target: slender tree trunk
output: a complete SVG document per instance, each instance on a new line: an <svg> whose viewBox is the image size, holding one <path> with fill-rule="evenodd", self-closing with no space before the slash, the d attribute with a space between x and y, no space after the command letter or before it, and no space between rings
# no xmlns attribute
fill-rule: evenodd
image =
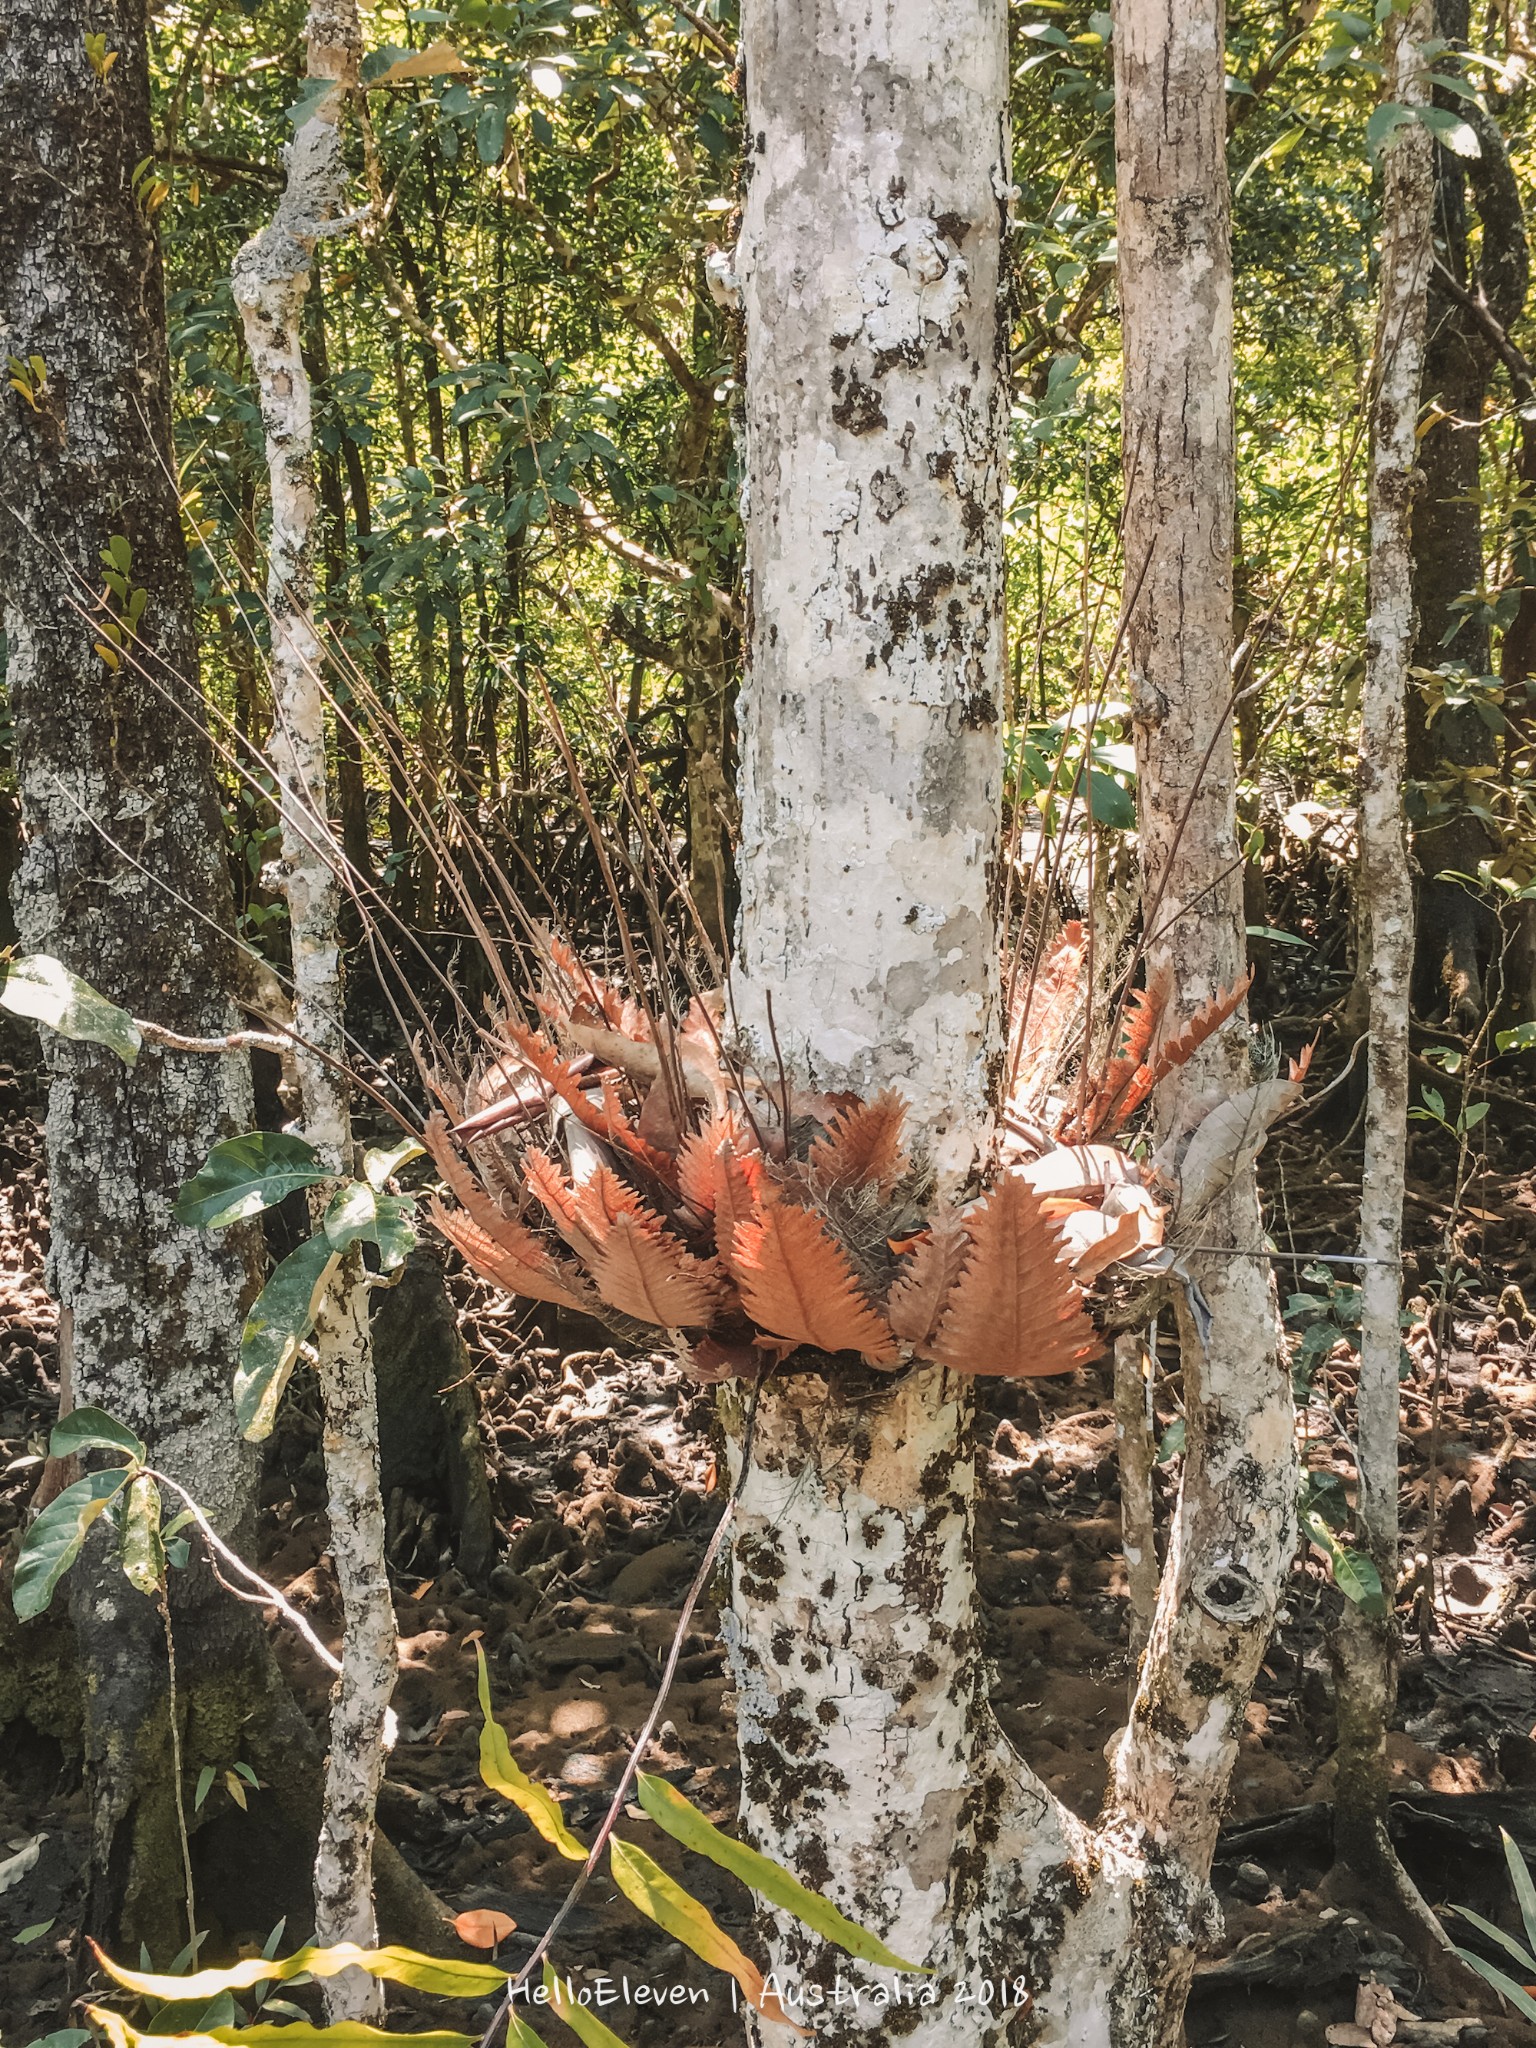
<svg viewBox="0 0 1536 2048"><path fill-rule="evenodd" d="M290 147L288 183L272 223L239 251L232 278L261 397L272 502L268 582L275 716L272 756L279 784L286 894L289 905L304 1133L339 1174L352 1169L353 1150L343 1062L345 1050L336 849L329 824L322 658L311 619L315 507L310 389L300 352L300 328L316 237L341 215L345 186L338 125L357 76L360 36L355 0L313 0L307 23L308 75L334 86L300 126ZM371 1870L385 1717L394 1678L396 1630L385 1565L376 1404L367 1310L367 1281L354 1246L318 1319L315 1336L323 1398L331 1547L344 1606L343 1670L333 1695L325 1811L315 1869L317 1939L371 1944L375 1931ZM333 2021L382 2016L380 1988L354 1971L328 1981L326 2007Z"/></svg>
<svg viewBox="0 0 1536 2048"><path fill-rule="evenodd" d="M738 260L746 324L749 667L742 699L742 899L736 1005L762 1056L825 1088L901 1088L944 1188L959 1196L981 1178L999 1053L990 868L1000 820L998 708L1004 686L1001 501L1006 459L1001 256L1008 198L1006 19L1001 0L829 9L813 0L756 0L742 19L751 174ZM1212 1359L1190 1368L1191 1402L1206 1402L1131 1726L1118 1743L1111 1799L1098 1829L1084 1827L1021 1764L996 1729L976 1629L970 1381L930 1368L891 1381L836 1366L768 1382L761 1393L726 1622L736 1676L746 1832L935 1974L928 2003L817 2009L819 2040L984 2048L1025 2037L1080 2048L1139 2048L1176 2039L1193 1953L1213 1920L1206 1874L1245 1700L1291 1551L1294 1484L1288 1393L1264 1265L1242 1258L1205 1274L1217 1320ZM1178 711L1226 739L1214 806L1187 854L1175 860L1166 818L1147 819L1173 889L1203 907L1209 958L1179 929L1180 1002L1196 1003L1241 969L1241 887L1233 852L1231 743L1225 696L1205 692ZM1218 261L1204 360L1184 362L1201 428L1207 551L1231 518L1230 361L1209 343L1227 305ZM1201 194L1220 167L1221 37L1208 22L1188 96L1210 127ZM1199 681L1226 676L1231 594L1217 549L1217 597L1186 628L1213 637ZM777 1921L766 1932L775 1963L792 1977L817 1954L805 1931ZM1262 1243L1251 1181L1209 1226ZM1003 1974L1034 1997L1032 2018L964 1991ZM725 1404L739 1462L745 1405L735 1390ZM1134 65L1187 58L1150 50L1138 24ZM1168 645L1143 635L1143 654L1168 672ZM1132 113L1145 120L1145 72L1135 72ZM1163 393L1140 394L1149 429Z"/></svg>
<svg viewBox="0 0 1536 2048"><path fill-rule="evenodd" d="M1506 332L1515 327L1528 295L1529 257L1519 188L1498 125L1459 96L1437 87L1436 101L1476 127L1480 154L1470 161L1437 147L1434 211L1437 262L1431 265L1423 393L1437 415L1418 445L1424 481L1413 507L1413 595L1418 619L1414 666L1428 670L1458 662L1475 678L1491 669L1488 616L1474 600L1485 579L1481 489L1483 418L1496 351L1467 298L1472 295ZM1459 1027L1477 1022L1487 1005L1486 974L1498 941L1496 915L1458 875L1471 875L1498 850L1498 835L1453 788L1442 809L1416 829L1414 851L1420 869L1414 1000L1422 1015L1443 1015ZM1473 706L1446 707L1430 722L1423 693L1411 688L1406 699L1408 770L1416 782L1432 785L1468 768L1491 768L1497 761L1496 740ZM1468 46L1470 0L1437 0L1436 33L1457 50Z"/></svg>
<svg viewBox="0 0 1536 2048"><path fill-rule="evenodd" d="M1387 1607L1378 1617L1346 1601L1334 1637L1338 1730L1335 1844L1341 1858L1369 1877L1396 1863L1387 1833L1386 1733L1395 1693L1395 1634L1392 1605L1398 1567L1398 1482L1401 1237L1409 1091L1409 988L1414 954L1414 901L1402 800L1406 766L1405 706L1414 641L1411 521L1418 448L1416 435L1424 360L1427 279L1432 253L1433 146L1428 130L1416 120L1397 129L1386 146L1370 478L1370 602L1360 736L1360 889L1368 914L1369 1058L1360 1247L1363 1259L1361 1358L1357 1398L1357 1523L1363 1546L1380 1574ZM1410 14L1392 17L1385 100L1411 107L1428 104L1427 63L1419 53L1434 31L1433 0L1418 0Z"/></svg>
<svg viewBox="0 0 1536 2048"><path fill-rule="evenodd" d="M131 193L133 167L151 151L144 9L133 1L15 0L0 29L0 354L42 361L32 404L8 387L0 404L0 580L26 846L13 888L22 949L55 955L127 1009L191 1035L222 1035L238 1023L227 992L238 979L230 878L200 691L193 602L175 492L161 268L153 229ZM147 1440L154 1460L201 1499L228 1540L247 1544L254 1528L257 1458L237 1436L230 1387L257 1242L242 1230L217 1241L175 1223L170 1203L213 1143L251 1124L251 1079L243 1057L196 1058L146 1047L131 1071L110 1051L43 1034L49 1072L50 1286L58 1302L74 1405L104 1406ZM103 1533L72 1582L92 1817L90 1927L113 1943L146 1941L162 1965L186 1937L163 1629L155 1603L129 1587ZM171 1579L184 1762L190 1769L237 1760L265 1644L200 1565ZM116 535L131 547L130 584L149 594L137 632L114 668L95 651L102 548ZM102 77L87 57L86 32L102 34L116 61Z"/></svg>
<svg viewBox="0 0 1536 2048"><path fill-rule="evenodd" d="M1231 664L1234 473L1231 294L1222 0L1123 0L1116 13L1117 223L1124 357L1125 574L1130 595L1126 650L1136 749L1148 976L1168 975L1182 1016L1240 977L1245 964L1242 872L1236 838ZM1241 1174L1203 1215L1175 1220L1211 1315L1205 1334L1178 1295L1187 1440L1184 1474L1159 1601L1131 1720L1114 1761L1111 1795L1198 1884L1205 1881L1244 1710L1295 1548L1293 1412L1253 1173ZM1154 1121L1165 1146L1194 1124L1209 1093L1235 1094L1254 1079L1240 1030L1220 1032L1159 1088ZM1169 1957L1156 2039L1176 2042L1194 1951L1187 1945Z"/></svg>

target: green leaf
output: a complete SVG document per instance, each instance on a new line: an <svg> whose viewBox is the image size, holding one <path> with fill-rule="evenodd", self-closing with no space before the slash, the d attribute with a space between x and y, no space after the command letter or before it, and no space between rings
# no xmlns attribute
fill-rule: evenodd
<svg viewBox="0 0 1536 2048"><path fill-rule="evenodd" d="M1453 1952L1504 1997L1527 2019L1536 2021L1536 2000L1503 1971L1469 1950L1458 1947ZM1454 1909L1463 1913L1463 1917L1473 1918L1463 1909Z"/></svg>
<svg viewBox="0 0 1536 2048"><path fill-rule="evenodd" d="M157 1485L147 1474L140 1473L130 1481L126 1501L120 1556L125 1575L136 1590L151 1597L164 1586L166 1571L166 1556L161 1534L161 1498Z"/></svg>
<svg viewBox="0 0 1536 2048"><path fill-rule="evenodd" d="M13 1604L19 1620L31 1620L45 1611L61 1578L77 1558L90 1527L124 1488L130 1476L130 1467L90 1473L65 1489L38 1516L25 1533L18 1556L13 1583Z"/></svg>
<svg viewBox="0 0 1536 2048"><path fill-rule="evenodd" d="M1517 1845L1507 1831L1501 1828L1501 1836L1506 1862L1521 1914L1524 1929L1531 1952L1532 1959L1536 1961L1536 1889L1525 1861Z"/></svg>
<svg viewBox="0 0 1536 2048"><path fill-rule="evenodd" d="M16 1945L27 1945L47 1934L57 1922L57 1915L44 1921L32 1924L20 1930L11 1938ZM83 2041L89 2039L88 2035L78 2034L78 2030L66 2030L67 2034ZM64 2033L47 2038L58 2040L66 2038Z"/></svg>
<svg viewBox="0 0 1536 2048"><path fill-rule="evenodd" d="M415 1158L424 1156L425 1148L413 1137L406 1137L390 1149L370 1148L365 1152L363 1163L364 1178L374 1189L382 1191L387 1181Z"/></svg>
<svg viewBox="0 0 1536 2048"><path fill-rule="evenodd" d="M1127 830L1134 828L1136 820L1134 799L1114 777L1095 768L1089 771L1089 806L1093 822L1108 829Z"/></svg>
<svg viewBox="0 0 1536 2048"><path fill-rule="evenodd" d="M143 1040L134 1019L51 956L39 954L9 961L0 990L0 1006L13 1014L32 1019L73 1040L101 1044L119 1055L131 1067L136 1061Z"/></svg>
<svg viewBox="0 0 1536 2048"><path fill-rule="evenodd" d="M1376 1618L1383 1618L1387 1610L1381 1579L1373 1562L1361 1552L1342 1544L1316 1507L1303 1503L1299 1516L1309 1537L1328 1556L1336 1586L1342 1594L1365 1613Z"/></svg>
<svg viewBox="0 0 1536 2048"><path fill-rule="evenodd" d="M75 2028L65 2028L51 2033L31 2043L29 2048L88 2048L93 2038L88 2031Z"/></svg>
<svg viewBox="0 0 1536 2048"><path fill-rule="evenodd" d="M1481 154L1481 146L1475 130L1467 121L1450 110L1424 105L1415 110L1417 117L1446 149L1462 159L1478 159Z"/></svg>
<svg viewBox="0 0 1536 2048"><path fill-rule="evenodd" d="M494 102L488 102L482 106L476 124L475 137L477 151L482 162L488 166L496 166L501 160L505 139L506 114L503 106Z"/></svg>
<svg viewBox="0 0 1536 2048"><path fill-rule="evenodd" d="M506 1972L493 1965L435 1958L399 1945L367 1950L349 1942L328 1947L308 1946L283 1959L248 1958L226 1968L203 1970L184 1977L129 1970L97 1951L100 1966L117 1982L143 1996L165 1999L208 1998L223 1990L237 1991L269 1980L281 1982L303 1975L327 1979L350 1967L437 1996L476 1999L500 1995L506 1988Z"/></svg>
<svg viewBox="0 0 1536 2048"><path fill-rule="evenodd" d="M523 2020L515 2013L509 2011L506 2017L506 2048L546 2048L542 2038Z"/></svg>
<svg viewBox="0 0 1536 2048"><path fill-rule="evenodd" d="M132 547L125 535L113 535L108 540L106 552L115 567L125 576L132 570Z"/></svg>
<svg viewBox="0 0 1536 2048"><path fill-rule="evenodd" d="M316 1150L299 1136L285 1132L253 1131L215 1144L199 1172L182 1186L174 1210L177 1220L194 1227L217 1229L268 1209L296 1191L328 1179L328 1171Z"/></svg>
<svg viewBox="0 0 1536 2048"><path fill-rule="evenodd" d="M708 1858L769 1901L859 1959L896 1970L922 1971L924 1967L902 1959L871 1933L844 1917L829 1899L803 1886L783 1865L720 1831L669 1782L652 1774L640 1773L636 1780L639 1803L653 1821L686 1848Z"/></svg>
<svg viewBox="0 0 1536 2048"><path fill-rule="evenodd" d="M334 81L326 78L306 78L300 86L297 97L287 110L288 119L295 132L315 116L328 97L336 88Z"/></svg>
<svg viewBox="0 0 1536 2048"><path fill-rule="evenodd" d="M55 1425L50 1435L49 1448L51 1456L61 1459L92 1449L121 1450L137 1462L143 1462L147 1454L145 1446L136 1434L100 1408L88 1406L72 1410Z"/></svg>
<svg viewBox="0 0 1536 2048"><path fill-rule="evenodd" d="M234 1381L235 1409L242 1433L249 1441L260 1441L270 1434L279 1400L302 1345L311 1332L339 1257L323 1234L315 1234L277 1265L249 1314L242 1333L239 1364Z"/></svg>
<svg viewBox="0 0 1536 2048"><path fill-rule="evenodd" d="M763 1975L732 1939L721 1929L701 1902L691 1896L641 1849L614 1836L609 1843L610 1865L617 1886L640 1911L709 1964L733 1976L755 2010L762 2011L766 2002ZM769 2008L783 2010L775 1998Z"/></svg>
<svg viewBox="0 0 1536 2048"><path fill-rule="evenodd" d="M1536 1021L1528 1020L1510 1029L1498 1032L1496 1036L1496 1046L1501 1053L1526 1051L1536 1047Z"/></svg>
<svg viewBox="0 0 1536 2048"><path fill-rule="evenodd" d="M374 1185L365 1180L349 1182L336 1193L324 1216L324 1232L331 1246L338 1251L359 1240L378 1246L383 1271L396 1270L417 1242L414 1224L415 1198L380 1194Z"/></svg>
<svg viewBox="0 0 1536 2048"><path fill-rule="evenodd" d="M543 1968L543 1983L549 1998L550 2009L563 2021L587 2048L626 2048L626 2044L588 2008L564 1996L567 1981L560 1979L546 1959Z"/></svg>
<svg viewBox="0 0 1536 2048"><path fill-rule="evenodd" d="M1262 938L1272 942L1282 943L1309 950L1312 943L1299 936L1267 925L1250 925L1245 928L1247 936Z"/></svg>
<svg viewBox="0 0 1536 2048"><path fill-rule="evenodd" d="M201 1811L217 1775L216 1767L206 1763L200 1770L194 1795L194 1812Z"/></svg>
<svg viewBox="0 0 1536 2048"><path fill-rule="evenodd" d="M1368 156L1374 159L1390 136L1401 126L1414 120L1414 113L1412 109L1399 103L1386 102L1376 106L1369 119L1366 132L1366 148Z"/></svg>
<svg viewBox="0 0 1536 2048"><path fill-rule="evenodd" d="M480 1774L484 1783L523 1811L542 1838L571 1860L585 1862L589 1852L568 1829L558 1802L548 1790L528 1777L512 1757L506 1734L492 1716L488 1670L482 1647L477 1643L477 1687L483 1718L479 1749Z"/></svg>
<svg viewBox="0 0 1536 2048"><path fill-rule="evenodd" d="M1156 1452L1156 1461L1159 1465L1169 1463L1174 1456L1184 1453L1186 1440L1186 1422L1182 1416L1173 1420L1164 1431Z"/></svg>

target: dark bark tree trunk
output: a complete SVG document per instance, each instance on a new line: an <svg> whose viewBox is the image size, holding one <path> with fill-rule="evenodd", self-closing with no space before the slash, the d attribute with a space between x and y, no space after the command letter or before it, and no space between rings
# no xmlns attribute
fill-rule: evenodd
<svg viewBox="0 0 1536 2048"><path fill-rule="evenodd" d="M1439 87L1436 102L1474 122L1481 153L1469 161L1438 147L1434 223L1436 264L1431 265L1423 399L1434 420L1418 446L1423 483L1413 513L1413 596L1418 623L1413 666L1424 670L1455 662L1476 678L1491 670L1489 615L1479 600L1484 574L1482 519L1478 497L1483 411L1496 356L1488 332L1467 299L1477 297L1506 332L1520 316L1528 290L1528 254L1521 201L1497 125ZM1497 739L1472 706L1446 707L1431 719L1420 691L1408 695L1408 768L1414 783L1451 785L1433 802L1414 833L1420 881L1414 988L1415 1009L1473 1022L1485 1008L1485 978L1497 935L1493 914L1456 875L1470 875L1498 849L1495 832L1469 809L1455 783L1463 772L1496 766ZM1457 47L1466 46L1470 0L1438 0L1437 32ZM1471 211L1482 233L1475 259L1469 237Z"/></svg>
<svg viewBox="0 0 1536 2048"><path fill-rule="evenodd" d="M134 166L151 151L144 10L136 0L15 0L0 35L0 352L43 362L32 402L8 389L0 406L0 570L26 845L13 893L23 949L54 954L133 1012L195 1035L223 1034L235 1025L233 903L201 697L191 595L174 478L161 274L154 232L131 191ZM47 1034L52 1232L50 1283L60 1305L74 1405L100 1404L140 1432L156 1462L192 1490L235 1545L250 1541L256 1498L256 1452L238 1436L230 1390L253 1239L238 1230L213 1238L176 1225L169 1204L212 1143L252 1122L246 1060L184 1056L146 1047L131 1071L110 1052ZM156 1605L127 1584L102 1535L73 1581L93 1817L91 1926L119 1942L144 1939L162 1961L184 1939L164 1637ZM186 1769L239 1758L265 1641L204 1570L194 1566L172 1582ZM115 669L98 654L102 550L115 535L131 547L130 585L149 594L138 630ZM117 61L102 78L87 57L86 30L103 34Z"/></svg>

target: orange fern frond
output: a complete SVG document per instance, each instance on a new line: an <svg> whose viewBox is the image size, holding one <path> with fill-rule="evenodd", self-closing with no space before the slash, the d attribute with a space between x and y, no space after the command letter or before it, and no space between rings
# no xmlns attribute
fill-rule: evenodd
<svg viewBox="0 0 1536 2048"><path fill-rule="evenodd" d="M806 1162L812 1182L823 1189L877 1185L883 1188L900 1178L910 1164L901 1143L908 1106L898 1090L889 1086L869 1102L859 1102L840 1112L810 1148Z"/></svg>
<svg viewBox="0 0 1536 2048"><path fill-rule="evenodd" d="M1119 1046L1107 1060L1091 1086L1079 1115L1064 1120L1059 1134L1065 1142L1087 1141L1115 1130L1144 1098L1152 1083L1147 1062L1149 1050L1167 1003L1170 984L1166 975L1160 973L1143 989L1133 990L1128 999Z"/></svg>
<svg viewBox="0 0 1536 2048"><path fill-rule="evenodd" d="M1153 1086L1182 1064L1234 1014L1246 996L1253 977L1252 966L1229 988L1220 992L1200 1008L1184 1026L1166 1040L1151 1063Z"/></svg>
<svg viewBox="0 0 1536 2048"><path fill-rule="evenodd" d="M591 1266L593 1280L604 1300L627 1315L666 1328L707 1326L722 1306L722 1289L710 1266L686 1253L674 1240L654 1232L635 1214L620 1212L612 1218L607 1235Z"/></svg>
<svg viewBox="0 0 1536 2048"><path fill-rule="evenodd" d="M442 1235L458 1249L469 1264L491 1281L518 1296L591 1313L597 1301L576 1271L555 1261L534 1235L506 1218L494 1239L464 1212L451 1210L435 1196L428 1203L428 1218ZM522 1258L512 1246L527 1244L531 1256Z"/></svg>
<svg viewBox="0 0 1536 2048"><path fill-rule="evenodd" d="M616 1029L629 1030L625 1018L626 1000L618 991L586 965L568 943L550 934L548 945L550 960L557 974L569 989L570 998L562 1003L559 997L540 996L536 1000L541 1011L557 1021L567 1017L571 1011L585 1004L597 1011L605 1022Z"/></svg>
<svg viewBox="0 0 1536 2048"><path fill-rule="evenodd" d="M920 1349L926 1344L940 1318L965 1259L969 1242L959 1228L944 1222L919 1238L904 1258L884 1306L885 1316L896 1336Z"/></svg>
<svg viewBox="0 0 1536 2048"><path fill-rule="evenodd" d="M626 1216L648 1235L659 1238L665 1230L664 1219L646 1205L642 1198L608 1167L599 1167L573 1189L572 1196L575 1220L601 1253L616 1218Z"/></svg>
<svg viewBox="0 0 1536 2048"><path fill-rule="evenodd" d="M574 1192L567 1178L549 1155L539 1150L530 1150L523 1155L523 1184L546 1211L565 1242L586 1259L597 1251L597 1240L585 1229L577 1212Z"/></svg>
<svg viewBox="0 0 1536 2048"><path fill-rule="evenodd" d="M1081 1306L1081 1293L1061 1260L1062 1240L1047 1218L1040 1200L1017 1176L1007 1175L962 1220L969 1251L936 1334L926 1347L927 1355L954 1370L984 1376L1033 1377L1073 1370L1099 1349L1098 1339Z"/></svg>
<svg viewBox="0 0 1536 2048"><path fill-rule="evenodd" d="M678 1170L675 1157L649 1142L628 1118L614 1083L606 1076L602 1084L602 1105L605 1135L624 1150L668 1189L677 1190Z"/></svg>
<svg viewBox="0 0 1536 2048"><path fill-rule="evenodd" d="M760 1153L737 1149L728 1139L717 1143L712 1156L713 1182L710 1209L713 1215L716 1250L733 1273L735 1235L744 1227L757 1221L761 1213L765 1166Z"/></svg>
<svg viewBox="0 0 1536 2048"><path fill-rule="evenodd" d="M677 1158L679 1192L692 1208L704 1215L714 1210L716 1170L715 1154L721 1144L726 1142L737 1156L754 1150L742 1119L734 1111L726 1111L713 1116L696 1131L684 1136Z"/></svg>
<svg viewBox="0 0 1536 2048"><path fill-rule="evenodd" d="M734 1227L730 1260L746 1312L761 1328L790 1342L827 1352L856 1351L872 1364L893 1364L899 1355L890 1328L865 1299L850 1261L813 1212L779 1199L759 1208L757 1219Z"/></svg>
<svg viewBox="0 0 1536 2048"><path fill-rule="evenodd" d="M1076 919L1065 924L1028 974L1017 973L1012 986L1007 1047L1007 1112L1024 1116L1048 1084L1050 1074L1059 1062L1064 1038L1078 1000L1086 951L1085 927Z"/></svg>
<svg viewBox="0 0 1536 2048"><path fill-rule="evenodd" d="M583 1126L596 1135L605 1138L609 1136L607 1120L584 1092L574 1071L564 1062L542 1033L528 1030L506 1018L500 1028L528 1065L571 1109Z"/></svg>

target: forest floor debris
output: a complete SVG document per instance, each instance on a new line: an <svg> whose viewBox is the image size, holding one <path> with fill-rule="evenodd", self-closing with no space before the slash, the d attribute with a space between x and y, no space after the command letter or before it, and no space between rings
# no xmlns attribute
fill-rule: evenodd
<svg viewBox="0 0 1536 2048"><path fill-rule="evenodd" d="M449 1277L476 1375L501 1555L478 1587L455 1568L446 1502L396 1495L389 1510L400 1645L399 1739L381 1803L382 1822L453 1913L491 1908L519 1923L500 1953L515 1965L550 1921L568 1866L478 1779L475 1643L487 1650L497 1713L523 1768L557 1789L578 1830L598 1823L652 1698L688 1584L723 1504L710 1401L664 1356L628 1358L588 1342L546 1343L533 1320L465 1275ZM1521 1292L1536 1274L1536 1177L1491 1173L1470 1195L1461 1242L1477 1281L1455 1302L1437 1380L1432 1329L1407 1333L1413 1372L1404 1387L1403 1497L1408 1554L1421 1547L1433 1511L1438 1553L1433 1628L1410 1634L1391 1749L1399 1852L1433 1904L1468 1904L1496 1921L1509 1913L1498 1826L1536 1855L1536 1327ZM1464 2013L1437 2012L1391 1918L1337 1893L1327 1868L1332 1686L1322 1623L1332 1592L1320 1558L1303 1557L1247 1716L1216 1873L1226 1939L1201 1965L1188 2020L1192 2048L1286 2048L1350 2037L1364 1984L1381 1985L1395 2041L1514 2042L1523 2037L1472 1990ZM1090 1817L1105 1785L1104 1744L1122 1719L1130 1674L1108 1366L1064 1380L979 1382L985 1405L979 1571L1004 1729L1032 1767L1073 1808ZM87 1981L78 1948L86 1822L77 1766L54 1740L13 1722L0 1768L0 2035L22 2044L62 2023ZM57 1400L55 1316L43 1286L46 1198L36 1077L0 1067L0 1539L21 1525ZM727 2037L719 1982L597 1884L567 1924L561 1963L630 1987L608 2016L635 2048L716 2044ZM263 1495L261 1567L333 1642L339 1613L326 1548L315 1415L301 1386L283 1410ZM739 1792L729 1678L711 1607L699 1606L649 1762L716 1821L730 1825ZM200 1815L202 1894L219 1946L264 1942L272 1928L249 1913L261 1793L242 1812L219 1786ZM1300 1256L1340 1241L1333 1140L1298 1129L1277 1140L1286 1205L1277 1236ZM1315 1468L1345 1467L1337 1419L1352 1366L1344 1328L1313 1376L1308 1459ZM330 1676L290 1631L277 1630L278 1654L308 1714L323 1718ZM714 1869L690 1863L688 1880L730 1933L750 1941L747 1896ZM1444 1197L1426 1191L1416 1249L1421 1287L1431 1283ZM650 2010L639 1987L679 1983L711 2003ZM673 1845L635 1818L637 1839L678 1869ZM1171 1396L1159 1389L1159 1428L1178 1420ZM1166 1495L1178 1469L1172 1456L1158 1471Z"/></svg>

